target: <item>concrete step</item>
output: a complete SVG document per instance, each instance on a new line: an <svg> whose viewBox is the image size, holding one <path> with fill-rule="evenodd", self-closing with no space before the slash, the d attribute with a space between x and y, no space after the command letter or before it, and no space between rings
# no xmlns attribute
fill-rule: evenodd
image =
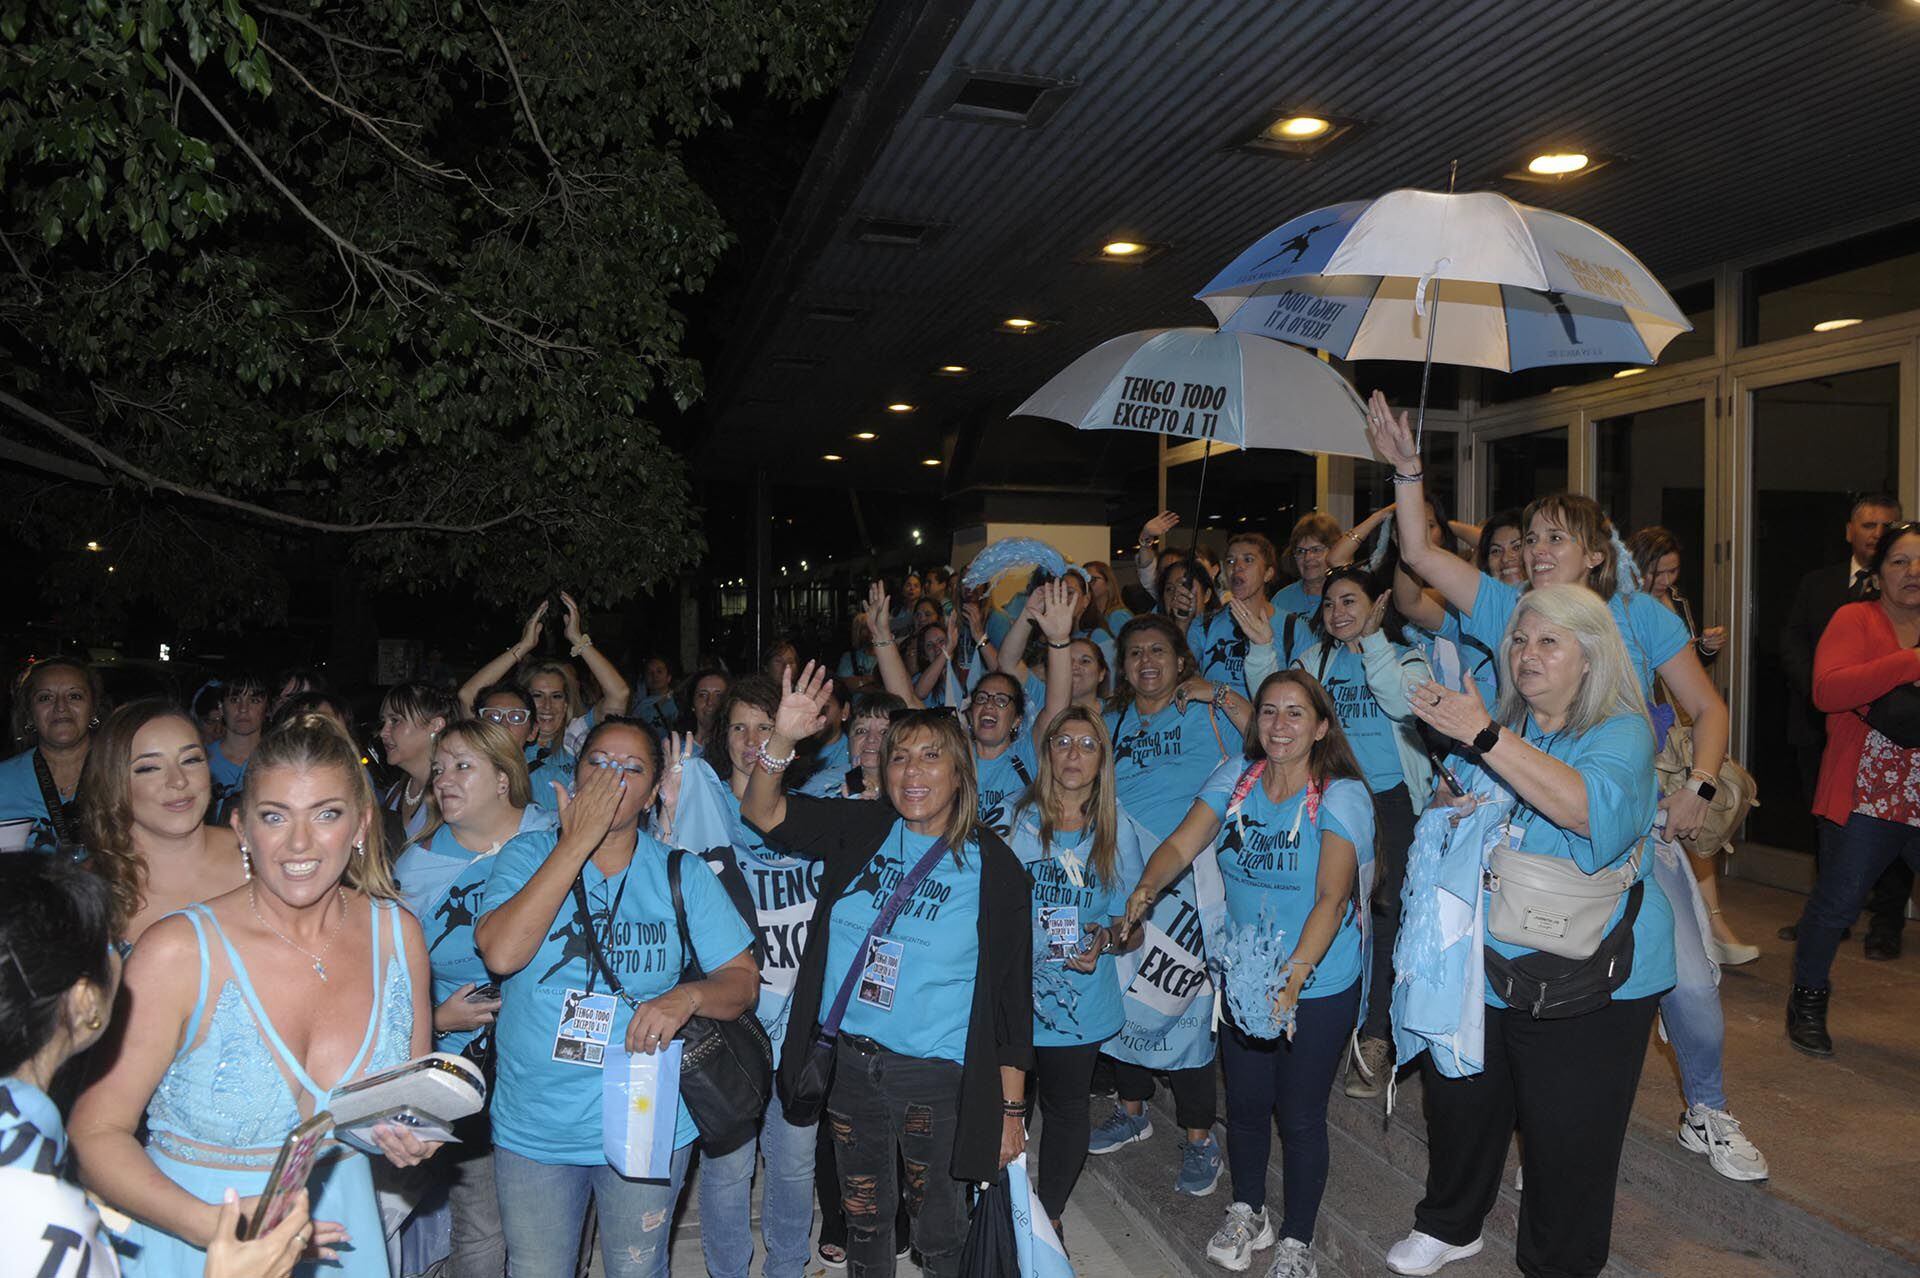
<svg viewBox="0 0 1920 1278"><path fill-rule="evenodd" d="M1912 1262L1842 1228L1760 1183L1733 1182L1713 1172L1705 1157L1682 1149L1675 1138L1678 1113L1671 1128L1639 1120L1630 1124L1622 1158L1613 1246L1615 1261L1654 1273L1707 1273L1706 1260L1696 1257L1683 1271L1668 1267L1678 1254L1723 1255L1739 1262L1724 1273L1841 1273L1868 1278L1909 1278L1917 1272ZM1422 1181L1426 1165L1426 1142L1419 1074L1409 1070L1400 1081L1394 1116L1388 1121L1381 1102L1356 1101L1335 1092L1329 1120L1387 1158L1401 1173ZM1513 1236L1520 1196L1511 1186L1518 1152L1510 1155L1502 1193L1491 1218L1502 1233Z"/></svg>

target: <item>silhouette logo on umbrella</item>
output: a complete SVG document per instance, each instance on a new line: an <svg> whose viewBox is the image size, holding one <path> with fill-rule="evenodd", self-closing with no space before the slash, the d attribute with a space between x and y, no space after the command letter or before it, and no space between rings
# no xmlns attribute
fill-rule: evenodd
<svg viewBox="0 0 1920 1278"><path fill-rule="evenodd" d="M1336 221L1309 227L1284 241L1276 252L1256 265L1253 270L1257 271L1288 252L1292 253L1293 257L1289 265L1298 264L1303 259L1312 237L1319 232L1337 226Z"/></svg>

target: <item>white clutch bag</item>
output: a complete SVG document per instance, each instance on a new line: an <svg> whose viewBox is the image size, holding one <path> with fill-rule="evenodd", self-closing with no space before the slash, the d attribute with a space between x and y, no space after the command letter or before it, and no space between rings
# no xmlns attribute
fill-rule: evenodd
<svg viewBox="0 0 1920 1278"><path fill-rule="evenodd" d="M456 1121L479 1111L486 1101L486 1083L478 1066L458 1054L435 1052L334 1091L327 1108L335 1122L334 1137L361 1151L378 1156L381 1152L371 1137L374 1128L386 1122L410 1127L424 1141L453 1141L452 1128Z"/></svg>

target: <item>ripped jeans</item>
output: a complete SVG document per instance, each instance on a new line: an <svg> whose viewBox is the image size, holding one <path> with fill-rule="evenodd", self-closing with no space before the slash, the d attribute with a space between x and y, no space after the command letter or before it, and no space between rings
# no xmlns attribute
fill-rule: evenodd
<svg viewBox="0 0 1920 1278"><path fill-rule="evenodd" d="M928 1278L952 1278L957 1275L969 1217L964 1184L949 1173L956 1134L962 1069L958 1062L902 1056L863 1038L843 1034L838 1041L834 1078L824 1120L833 1138L848 1230L848 1278L892 1278L896 1267L895 1212L901 1200L912 1223L912 1241ZM904 1169L904 1184L896 1176L897 1161Z"/></svg>
<svg viewBox="0 0 1920 1278"><path fill-rule="evenodd" d="M494 1168L511 1278L574 1278L589 1198L595 1204L606 1278L667 1278L673 1217L693 1148L691 1143L675 1152L668 1182L625 1179L608 1164L584 1166L541 1163L496 1147Z"/></svg>

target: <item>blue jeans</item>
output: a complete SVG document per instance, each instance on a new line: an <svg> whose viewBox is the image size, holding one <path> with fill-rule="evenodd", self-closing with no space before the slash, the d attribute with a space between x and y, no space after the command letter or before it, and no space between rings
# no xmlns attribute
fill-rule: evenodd
<svg viewBox="0 0 1920 1278"><path fill-rule="evenodd" d="M596 1206L604 1270L608 1278L667 1278L672 1220L693 1147L689 1145L675 1152L668 1182L629 1180L604 1163L584 1166L541 1163L500 1148L494 1151L494 1169L512 1278L574 1278L589 1198Z"/></svg>
<svg viewBox="0 0 1920 1278"><path fill-rule="evenodd" d="M698 1191L703 1253L710 1278L747 1278L753 1253L751 1222L751 1183L757 1161L764 1155L766 1167L760 1227L767 1254L763 1278L802 1278L808 1264L814 1200L814 1168L817 1125L798 1127L786 1122L777 1093L770 1101L759 1139L721 1158L703 1158Z"/></svg>
<svg viewBox="0 0 1920 1278"><path fill-rule="evenodd" d="M1815 887L1805 906L1798 930L1793 973L1794 985L1815 990L1829 989L1832 963L1843 931L1855 921L1878 879L1893 862L1901 859L1920 872L1920 828L1857 813L1852 814L1837 838L1828 845L1820 861Z"/></svg>
<svg viewBox="0 0 1920 1278"><path fill-rule="evenodd" d="M1684 1101L1689 1104L1725 1111L1723 1067L1725 1028L1717 981L1717 967L1707 955L1694 904L1699 892L1684 850L1677 847L1673 864L1656 848L1652 875L1670 903L1675 930L1676 983L1660 1000L1659 1013L1678 1065Z"/></svg>

